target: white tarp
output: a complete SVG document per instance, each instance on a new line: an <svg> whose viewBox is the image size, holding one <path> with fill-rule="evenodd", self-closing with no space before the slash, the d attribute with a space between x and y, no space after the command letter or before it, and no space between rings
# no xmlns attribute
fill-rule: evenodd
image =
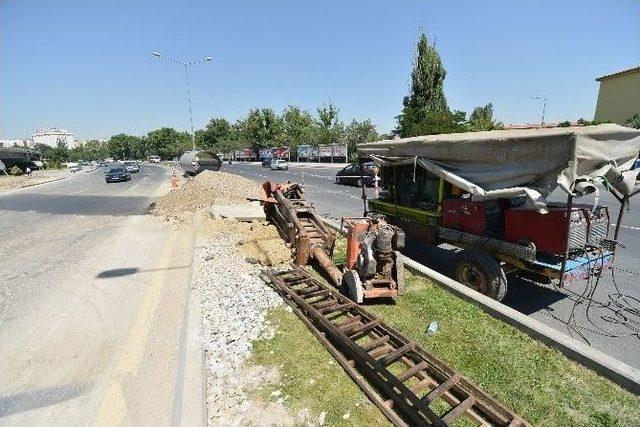
<svg viewBox="0 0 640 427"><path fill-rule="evenodd" d="M423 136L362 144L358 145L358 154L371 157L381 164L404 163L410 162L425 168L434 174L480 198L496 198L526 196L531 204L540 207L546 204L545 198L558 186L568 193L573 192L576 181L602 181L604 176L609 183L620 180L615 187L623 194L631 194L638 171L631 171L640 150L640 130L613 124L603 124L592 126L539 129L504 130Z"/></svg>

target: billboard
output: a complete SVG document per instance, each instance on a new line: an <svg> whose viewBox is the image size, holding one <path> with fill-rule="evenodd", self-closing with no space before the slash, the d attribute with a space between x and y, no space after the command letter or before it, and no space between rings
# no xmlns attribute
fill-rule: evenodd
<svg viewBox="0 0 640 427"><path fill-rule="evenodd" d="M333 154L333 147L330 145L325 145L323 146L319 146L318 149L318 153L320 157L331 157Z"/></svg>
<svg viewBox="0 0 640 427"><path fill-rule="evenodd" d="M311 155L311 146L307 145L299 145L297 149L297 157L300 158L309 158Z"/></svg>
<svg viewBox="0 0 640 427"><path fill-rule="evenodd" d="M259 158L261 159L268 158L272 157L272 150L268 148L264 148L259 150Z"/></svg>
<svg viewBox="0 0 640 427"><path fill-rule="evenodd" d="M278 147L280 148L275 148L271 149L272 154L274 158L288 158L290 149L289 147Z"/></svg>
<svg viewBox="0 0 640 427"><path fill-rule="evenodd" d="M234 153L236 158L243 159L248 159L255 158L255 151L252 149L242 149L240 150L235 150Z"/></svg>
<svg viewBox="0 0 640 427"><path fill-rule="evenodd" d="M347 145L339 145L337 144L332 146L333 150L333 156L336 157L347 157Z"/></svg>

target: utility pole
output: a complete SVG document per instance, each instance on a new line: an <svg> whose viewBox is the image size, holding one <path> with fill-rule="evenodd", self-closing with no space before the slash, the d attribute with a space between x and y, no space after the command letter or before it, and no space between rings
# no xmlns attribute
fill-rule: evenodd
<svg viewBox="0 0 640 427"><path fill-rule="evenodd" d="M540 127L544 126L545 120L544 122L546 109L547 97L535 96L531 96L528 98L535 100L543 100L543 105L541 121Z"/></svg>
<svg viewBox="0 0 640 427"><path fill-rule="evenodd" d="M187 102L191 132L192 148L195 152L196 148L195 139L195 135L193 123L192 108L191 100L190 77L189 71L190 67L196 64L204 62L208 62L212 60L212 57L208 56L202 59L194 61L189 62L185 62L174 59L163 55L156 51L152 53L156 57L175 63L184 67L185 75L186 88L187 98Z"/></svg>

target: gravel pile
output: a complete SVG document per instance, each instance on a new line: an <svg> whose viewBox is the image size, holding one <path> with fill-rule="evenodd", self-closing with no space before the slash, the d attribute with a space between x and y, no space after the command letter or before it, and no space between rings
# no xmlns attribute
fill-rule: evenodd
<svg viewBox="0 0 640 427"><path fill-rule="evenodd" d="M257 198L259 194L259 188L257 184L243 177L223 172L203 171L191 179L181 180L178 188L174 189L164 196L158 199L152 209L153 214L164 216L177 216L184 212L193 212L210 206L214 204L239 204L248 203L247 198Z"/></svg>
<svg viewBox="0 0 640 427"><path fill-rule="evenodd" d="M233 236L220 235L214 242L203 247L197 255L194 279L194 285L201 295L204 329L207 376L207 400L209 425L245 425L255 422L256 412L255 403L251 401L247 395L247 391L267 382L273 382L278 373L266 367L248 370L242 366L244 361L251 353L253 339L272 337L276 330L266 319L267 310L283 303L280 297L259 277L260 267L246 262L235 250L236 242ZM273 412L274 408L269 408L266 413Z"/></svg>

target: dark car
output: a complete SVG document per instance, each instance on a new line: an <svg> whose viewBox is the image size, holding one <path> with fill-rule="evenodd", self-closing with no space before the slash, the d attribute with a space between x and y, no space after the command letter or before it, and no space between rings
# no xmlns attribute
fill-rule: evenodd
<svg viewBox="0 0 640 427"><path fill-rule="evenodd" d="M120 167L113 167L108 170L105 174L105 183L127 181L131 180L131 176L124 166Z"/></svg>
<svg viewBox="0 0 640 427"><path fill-rule="evenodd" d="M374 166L376 165L372 162L362 164L362 171L360 171L360 167L358 163L350 164L336 173L336 184L361 186L360 180L363 179L365 186L373 186L375 181Z"/></svg>
<svg viewBox="0 0 640 427"><path fill-rule="evenodd" d="M264 157L266 158L263 158L261 163L262 167L270 167L272 160L272 159L268 157Z"/></svg>

